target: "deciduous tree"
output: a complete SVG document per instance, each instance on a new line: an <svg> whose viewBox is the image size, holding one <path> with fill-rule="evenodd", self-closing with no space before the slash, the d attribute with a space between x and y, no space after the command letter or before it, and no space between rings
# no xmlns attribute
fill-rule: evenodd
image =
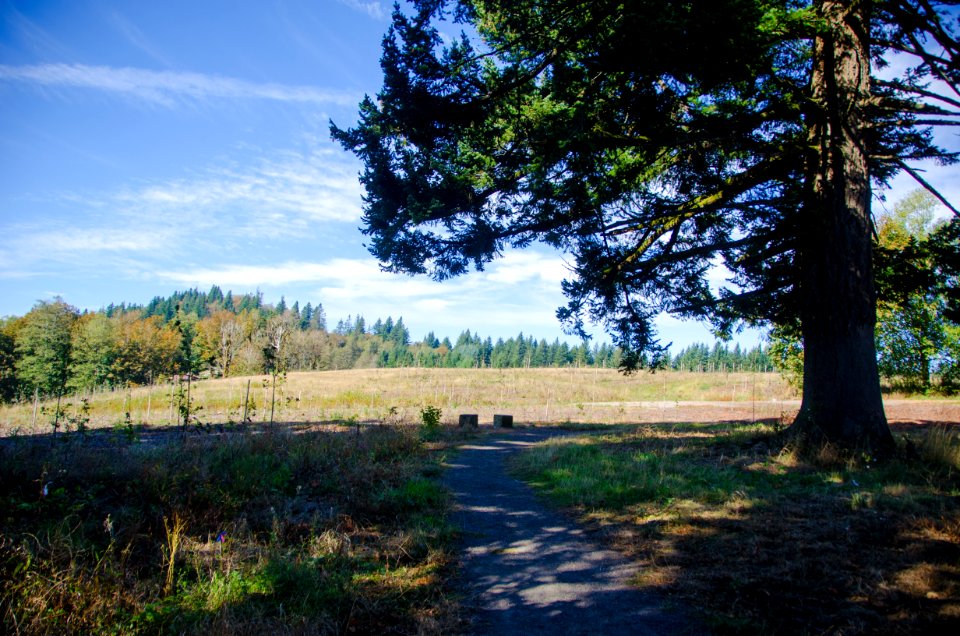
<svg viewBox="0 0 960 636"><path fill-rule="evenodd" d="M182 335L172 324L164 326L160 316L141 317L139 312L134 311L123 314L115 318L116 348L113 370L115 381L120 384L146 385L163 376L179 371L177 358L182 341Z"/></svg>
<svg viewBox="0 0 960 636"><path fill-rule="evenodd" d="M16 396L18 384L16 369L15 329L14 324L20 322L14 319L7 318L0 320L0 401L7 402L11 400Z"/></svg>
<svg viewBox="0 0 960 636"><path fill-rule="evenodd" d="M938 202L931 194L921 189L913 192L895 204L892 211L878 216L877 223L879 273L883 293L879 304L877 332L878 356L881 373L909 390L926 391L931 388L931 375L934 371L949 380L959 371L954 369L952 352L960 348L956 340L956 325L947 317L948 309L946 294L951 274L944 271L937 257L935 246L939 238L950 229L949 224L935 224L934 213Z"/></svg>
<svg viewBox="0 0 960 636"><path fill-rule="evenodd" d="M234 361L242 347L250 339L254 324L249 311L245 311L238 315L228 310L218 310L199 322L197 326L198 337L202 356L205 360L211 361L215 372L224 377L229 375Z"/></svg>
<svg viewBox="0 0 960 636"><path fill-rule="evenodd" d="M52 302L44 301L38 302L29 313L25 315L17 332L15 347L17 357L16 366L17 376L24 390L31 393L36 389L42 395L61 396L65 387L68 377L73 326L79 315L77 309L58 298Z"/></svg>
<svg viewBox="0 0 960 636"><path fill-rule="evenodd" d="M73 391L108 386L114 383L113 367L116 355L116 336L113 321L104 313L89 313L80 317L73 328L73 341L71 355L69 386Z"/></svg>

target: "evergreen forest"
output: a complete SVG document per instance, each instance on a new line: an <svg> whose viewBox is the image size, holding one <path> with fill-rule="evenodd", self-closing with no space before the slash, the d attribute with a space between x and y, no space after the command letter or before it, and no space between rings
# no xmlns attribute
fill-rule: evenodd
<svg viewBox="0 0 960 636"><path fill-rule="evenodd" d="M189 373L204 377L223 377L300 371L406 367L453 368L620 367L622 351L607 343L552 341L521 333L512 338L492 338L466 329L454 339L429 332L420 340L414 340L402 317L379 318L370 324L363 316L346 316L330 326L322 303L264 303L261 291L236 295L215 285L207 292L193 289L155 298L145 305L111 304L99 311L80 311L61 299L39 302L25 316L5 318L0 326L0 393L4 401L165 382L173 375ZM687 371L774 371L766 347L743 348L718 342L712 346L696 343L680 351L664 365Z"/></svg>

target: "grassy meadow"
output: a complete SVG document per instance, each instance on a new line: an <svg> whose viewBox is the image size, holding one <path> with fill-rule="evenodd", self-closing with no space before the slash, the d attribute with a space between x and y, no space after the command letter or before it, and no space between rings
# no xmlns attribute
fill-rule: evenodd
<svg viewBox="0 0 960 636"><path fill-rule="evenodd" d="M717 402L731 407L731 418L772 419L796 409L795 394L777 374L660 372L625 376L612 369L421 369L411 368L292 373L278 381L274 399L273 421L302 424L347 421L419 421L419 409L428 404L442 409L445 422L456 422L458 413L478 413L482 422L490 422L494 413L509 413L522 422L583 422L610 423L690 419L697 402ZM63 398L61 421L65 428L76 427L78 420L88 429L145 425L153 427L170 425L180 419L176 393L187 388L169 384ZM247 397L246 419L255 424L269 421L273 388L270 376L196 381L190 385L191 412L202 424L223 425L242 422ZM0 435L34 434L50 432L56 401L45 401L36 406L31 402L0 407Z"/></svg>
<svg viewBox="0 0 960 636"><path fill-rule="evenodd" d="M441 461L439 434L410 427L381 427L335 431L273 431L222 438L174 436L163 444L86 444L74 434L48 445L10 437L0 447L0 615L5 634L244 634L443 633L456 618L444 584L450 572L452 529L446 523L447 495L437 483Z"/></svg>
<svg viewBox="0 0 960 636"><path fill-rule="evenodd" d="M191 382L191 427L176 435L178 386L143 387L64 399L59 432L51 437L54 403L8 405L0 409L0 609L4 631L17 634L159 633L219 634L455 633L464 625L451 583L456 575L456 531L447 521L449 497L437 481L446 458L462 440L489 433L493 413L513 414L519 425L561 424L584 433L544 443L519 457L516 472L610 543L644 565L640 586L659 590L677 605L699 608L717 633L935 633L960 622L960 449L955 431L932 422L960 422L960 400L888 399L887 407L901 450L895 460L879 466L869 458L840 458L826 448L820 457L804 458L775 442L799 403L777 374L643 373L627 377L601 369L462 370L394 369L289 374L275 386L274 426L266 426L274 387L266 377ZM479 431L456 428L458 413L478 413L483 426ZM424 410L442 414L439 425L425 426Z"/></svg>

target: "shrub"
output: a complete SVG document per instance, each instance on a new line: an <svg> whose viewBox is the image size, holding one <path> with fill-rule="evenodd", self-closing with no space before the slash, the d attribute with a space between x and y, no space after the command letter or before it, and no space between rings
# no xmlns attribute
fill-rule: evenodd
<svg viewBox="0 0 960 636"><path fill-rule="evenodd" d="M420 412L422 423L424 427L432 429L438 427L441 421L442 411L440 408L430 405L426 405Z"/></svg>

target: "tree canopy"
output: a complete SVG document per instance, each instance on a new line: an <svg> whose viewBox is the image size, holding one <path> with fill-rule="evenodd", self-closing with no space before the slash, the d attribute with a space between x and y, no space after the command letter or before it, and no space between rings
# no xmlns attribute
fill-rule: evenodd
<svg viewBox="0 0 960 636"><path fill-rule="evenodd" d="M812 439L883 449L893 444L883 414L873 335L876 314L872 267L871 187L904 170L923 180L911 163L924 159L952 162L956 157L933 144L932 127L957 125L960 107L955 1L719 0L707 3L676 0L552 0L415 0L409 13L397 8L383 43L383 89L360 104L360 124L349 130L332 125L332 135L363 160L366 191L364 225L371 251L389 271L428 274L439 280L483 267L505 249L543 241L571 255L574 272L562 286L570 302L557 313L573 330L582 332L587 318L604 325L622 351L626 370L658 362L663 353L652 323L661 312L710 321L722 335L742 324L800 324L804 342L804 401L794 429ZM711 287L709 273L720 263L732 273L727 285ZM470 27L446 45L440 30L457 23ZM909 66L892 78L888 63L892 53Z"/></svg>
<svg viewBox="0 0 960 636"><path fill-rule="evenodd" d="M956 274L946 273L940 252L949 242L948 234L955 231L955 223L937 223L934 216L935 198L928 192L918 189L894 205L892 211L879 214L877 220L878 281L881 287L881 301L878 308L877 342L880 371L903 389L926 392L932 388L931 374L939 375L939 390L948 393L955 392L960 369L960 326L948 316L948 294L957 294L948 284L952 280L956 284Z"/></svg>

